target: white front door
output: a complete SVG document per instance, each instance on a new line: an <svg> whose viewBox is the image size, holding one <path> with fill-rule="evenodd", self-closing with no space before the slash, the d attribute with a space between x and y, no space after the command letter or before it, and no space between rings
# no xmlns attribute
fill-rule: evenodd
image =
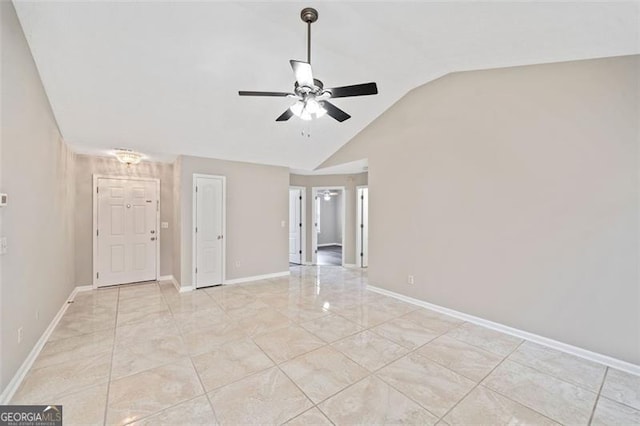
<svg viewBox="0 0 640 426"><path fill-rule="evenodd" d="M302 264L302 191L299 189L290 189L289 192L289 262L298 264Z"/></svg>
<svg viewBox="0 0 640 426"><path fill-rule="evenodd" d="M224 246L223 213L224 188L223 179L216 177L195 177L195 184L195 253L195 278L196 288L222 284L223 280L223 254Z"/></svg>
<svg viewBox="0 0 640 426"><path fill-rule="evenodd" d="M98 178L97 183L97 225L96 282L98 287L127 283L155 280L158 276L156 271L158 235L156 227L157 221L158 204L157 181L104 178Z"/></svg>
<svg viewBox="0 0 640 426"><path fill-rule="evenodd" d="M357 259L359 259L358 263L360 267L368 267L368 188L358 188L357 211Z"/></svg>

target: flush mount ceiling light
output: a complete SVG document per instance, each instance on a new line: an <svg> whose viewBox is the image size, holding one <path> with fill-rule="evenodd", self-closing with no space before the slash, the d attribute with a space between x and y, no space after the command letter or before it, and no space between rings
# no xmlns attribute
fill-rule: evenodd
<svg viewBox="0 0 640 426"><path fill-rule="evenodd" d="M126 149L116 149L114 154L118 160L122 163L129 165L134 164L134 165L139 163L143 157L143 155L139 153L132 150Z"/></svg>
<svg viewBox="0 0 640 426"><path fill-rule="evenodd" d="M322 81L314 78L311 66L311 24L318 20L318 11L312 8L304 8L301 12L300 17L307 25L307 61L289 60L296 79L293 92L272 92L250 91L239 91L240 96L288 97L297 100L294 104L276 119L276 121L287 121L294 115L304 120L310 120L328 115L340 122L347 121L351 116L333 104L328 99L368 95L374 95L378 93L377 86L375 82L325 89Z"/></svg>

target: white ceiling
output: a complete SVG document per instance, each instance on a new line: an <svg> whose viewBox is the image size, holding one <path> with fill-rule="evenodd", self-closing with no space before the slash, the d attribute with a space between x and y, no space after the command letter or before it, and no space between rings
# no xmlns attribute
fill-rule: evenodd
<svg viewBox="0 0 640 426"><path fill-rule="evenodd" d="M13 1L65 140L78 151L97 154L114 147L133 148L154 157L183 154L286 166L301 170L313 169L411 89L449 72L640 53L640 2L630 2L426 2L191 2ZM299 18L300 8L313 5L319 12L319 20L313 27L312 61L315 74L327 87L377 81L380 95L333 101L353 117L341 124L327 117L309 124L294 118L281 124L274 121L292 102L282 98L239 98L237 90L291 91L293 80L289 59L305 60L305 26Z"/></svg>

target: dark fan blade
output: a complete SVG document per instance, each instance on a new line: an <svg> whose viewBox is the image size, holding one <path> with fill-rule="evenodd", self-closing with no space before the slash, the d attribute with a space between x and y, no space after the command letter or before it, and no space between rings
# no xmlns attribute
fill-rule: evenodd
<svg viewBox="0 0 640 426"><path fill-rule="evenodd" d="M293 60L290 60L290 63L295 75L297 83L301 87L305 86L308 87L314 87L314 83L312 71L310 63Z"/></svg>
<svg viewBox="0 0 640 426"><path fill-rule="evenodd" d="M284 113L277 118L276 121L286 121L290 119L293 115L293 111L292 113L291 109L287 109Z"/></svg>
<svg viewBox="0 0 640 426"><path fill-rule="evenodd" d="M374 95L378 93L376 82L367 83L326 89L331 92L331 98L351 97L358 96L370 95Z"/></svg>
<svg viewBox="0 0 640 426"><path fill-rule="evenodd" d="M340 122L342 122L350 118L351 116L331 103L326 101L321 102L321 104L326 110L328 115Z"/></svg>
<svg viewBox="0 0 640 426"><path fill-rule="evenodd" d="M292 93L280 92L273 92L251 91L240 91L237 93L241 96L257 96L278 97L286 97L290 95L294 95Z"/></svg>

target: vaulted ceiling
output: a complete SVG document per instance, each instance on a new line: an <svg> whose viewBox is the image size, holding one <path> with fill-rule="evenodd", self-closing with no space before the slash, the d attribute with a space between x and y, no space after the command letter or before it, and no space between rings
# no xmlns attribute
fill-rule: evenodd
<svg viewBox="0 0 640 426"><path fill-rule="evenodd" d="M313 169L410 90L449 72L632 54L640 53L640 7L638 2L366 2L195 2L13 1L65 140L80 153L103 153L115 147L131 148L159 157L183 154L286 166L296 169ZM294 81L288 60L305 60L305 27L298 15L303 6L317 7L320 19L313 26L312 60L315 76L331 87L376 80L380 93L376 96L334 100L335 104L353 116L342 124L327 117L308 123L295 118L283 123L274 121L292 102L285 98L239 98L237 90L290 91Z"/></svg>

